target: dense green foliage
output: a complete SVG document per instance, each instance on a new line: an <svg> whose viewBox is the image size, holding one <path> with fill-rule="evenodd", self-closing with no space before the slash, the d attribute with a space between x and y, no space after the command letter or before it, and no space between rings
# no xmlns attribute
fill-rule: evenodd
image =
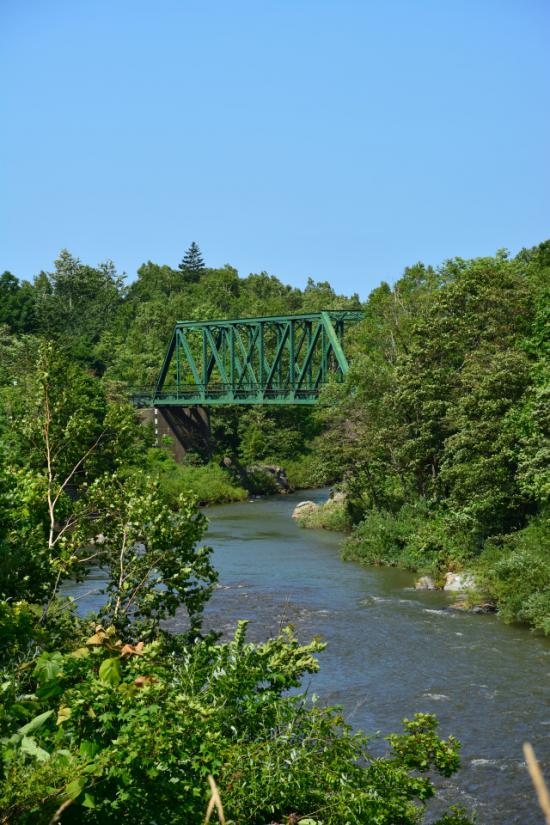
<svg viewBox="0 0 550 825"><path fill-rule="evenodd" d="M368 741L362 734L353 734L336 710L306 703L304 696L287 694L288 689L297 686L303 673L315 671L318 643L300 647L289 631L261 645L246 644L244 624L228 644L197 640L192 646L161 638L149 645L123 643L110 628L96 627L94 634L70 652L43 652L34 658L31 668L6 673L3 685L3 787L0 804L9 822L48 822L60 805L69 801L62 822L115 822L128 818L145 823L201 822L206 805L208 773L216 774L229 823L265 823L282 820L292 813L313 814L320 823L417 823L421 812L417 801L427 802L433 795L432 771L448 776L458 768L458 745L452 737L445 741L438 739L434 717L422 715L405 724L405 733L390 737L391 750L385 758L372 758L367 751ZM443 822L467 823L459 815Z"/></svg>
<svg viewBox="0 0 550 825"><path fill-rule="evenodd" d="M431 571L438 579L446 572L468 567L478 573L481 584L507 620L527 621L548 633L549 626L548 546L550 457L549 355L550 337L550 241L511 260L506 253L470 261L454 258L436 271L421 265L409 269L393 288L383 285L372 293L366 305L366 317L352 343L353 365L346 386L328 391L324 450L338 456L347 482L348 508L356 526L345 547L345 555L369 563L395 564Z"/></svg>
<svg viewBox="0 0 550 825"><path fill-rule="evenodd" d="M458 742L438 738L436 719L422 714L404 723L404 733L390 736L385 756L371 756L367 737L351 731L336 708L323 708L299 691L302 675L316 671L319 643L300 645L290 630L262 644L248 644L243 624L229 643L201 633L202 610L216 580L209 549L201 544L206 522L196 502L245 496L238 482L243 465L291 459L293 476L307 473L312 483L339 473L323 456L324 425L310 412L223 410L213 422L220 454L208 465L197 455L177 467L167 452L152 447L152 434L124 399L128 382L147 383L157 369L169 328L178 315L250 314L358 304L336 296L327 284L309 283L304 292L287 288L266 274L240 279L232 269L209 270L196 258L176 270L147 263L128 290L110 264L89 268L63 251L52 273L41 273L32 287L5 276L1 289L24 297L19 315L16 301L5 302L0 343L0 819L6 823L202 822L210 794L208 775L216 777L229 824L291 822L307 817L322 825L345 822L414 825L422 820L438 774L448 778L459 768ZM102 606L95 617L78 617L74 602L58 597L64 580L84 577L91 565L100 565L108 576ZM176 637L166 632L164 622L176 612L187 614L187 631ZM468 825L461 812L449 812L439 825ZM533 485L535 458L526 464L525 475Z"/></svg>
<svg viewBox="0 0 550 825"><path fill-rule="evenodd" d="M520 619L548 631L550 594L544 571L550 486L550 241L511 258L504 251L491 258L451 259L437 269L416 263L391 287L383 282L361 307L358 297L339 297L328 283L309 280L304 290L285 285L265 272L242 278L229 264L219 270L206 267L196 243L191 245L178 268L146 262L128 288L109 262L92 268L62 251L52 273L41 273L31 286L6 273L0 278L1 320L7 325L0 337L0 391L8 420L21 415L31 423L34 413L24 409L24 399L36 390L28 383L38 338L45 335L61 344L68 354L68 380L78 365L83 368L81 407L121 399L129 385L152 385L175 320L302 312L330 308L364 309L365 319L351 330L345 346L353 364L346 385L326 387L323 406L314 409L219 408L212 412L213 441L217 448L208 465L201 456L191 456L186 466L176 466L168 457L142 451L139 460L173 501L185 489L203 502L240 499L246 494L273 491L268 478L244 468L264 463L286 466L291 485L299 488L344 480L348 512L344 519L329 518L324 527L354 526L344 554L368 563L396 564L432 572L440 581L447 570L474 569L487 596L496 602L504 619ZM16 485L30 507L38 480L18 477L13 467L0 483L12 491ZM509 583L521 567L521 600ZM36 530L31 518L24 529Z"/></svg>
<svg viewBox="0 0 550 825"><path fill-rule="evenodd" d="M225 469L214 462L205 464L198 459L194 461L192 456L186 463L176 464L168 451L155 448L149 448L143 466L150 477L155 478L158 482L165 496L172 501L176 501L182 490L187 490L202 504L219 503L244 500L248 497L247 489L240 485Z"/></svg>

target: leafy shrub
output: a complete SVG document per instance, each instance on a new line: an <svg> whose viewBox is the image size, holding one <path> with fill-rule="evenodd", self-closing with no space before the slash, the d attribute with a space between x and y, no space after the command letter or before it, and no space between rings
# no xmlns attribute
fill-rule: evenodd
<svg viewBox="0 0 550 825"><path fill-rule="evenodd" d="M279 492L279 488L272 473L257 466L253 466L246 469L243 475L243 484L245 484L249 494L261 496L264 495L273 495Z"/></svg>
<svg viewBox="0 0 550 825"><path fill-rule="evenodd" d="M448 570L459 570L472 557L474 545L467 523L451 516L431 511L426 502L421 499L414 504L404 505L396 514L382 510L371 510L365 519L356 526L344 545L343 552L344 558L357 560L366 564L399 566L412 570L424 569L436 575Z"/></svg>
<svg viewBox="0 0 550 825"><path fill-rule="evenodd" d="M244 500L248 497L247 491L241 486L235 482L229 472L217 464L212 462L204 465L190 464L177 464L168 452L156 448L151 448L148 453L148 459L147 463L149 472L158 479L163 492L173 503L182 493L194 496L202 504L208 504Z"/></svg>
<svg viewBox="0 0 550 825"><path fill-rule="evenodd" d="M481 584L498 606L499 614L506 622L517 621L526 622L550 636L550 518L546 516L531 521L527 527L517 533L491 540L480 559L479 572Z"/></svg>
<svg viewBox="0 0 550 825"><path fill-rule="evenodd" d="M4 665L11 661L17 661L26 655L30 654L36 639L37 631L37 625L41 612L39 606L30 604L24 601L14 602L0 601L0 665Z"/></svg>
<svg viewBox="0 0 550 825"><path fill-rule="evenodd" d="M332 482L334 479L327 470L325 465L316 453L308 453L292 459L284 459L284 465L290 485L294 490L307 489L323 486Z"/></svg>
<svg viewBox="0 0 550 825"><path fill-rule="evenodd" d="M244 622L231 642L219 644L207 639L185 647L159 640L149 645L123 645L112 628L98 628L85 644L69 654L45 653L3 684L8 712L2 721L2 784L0 790L0 806L9 822L47 824L61 805L66 805L62 822L95 823L128 821L166 823L201 822L207 804L207 774L216 776L229 823L258 825L308 814L325 825L343 822L414 825L419 822L420 806L434 795L431 771L450 777L459 767L458 742L438 739L436 718L422 714L405 723L404 734L389 736L390 752L383 758L370 757L366 736L352 733L337 710L308 703L304 695L288 695L288 689L297 687L303 674L318 669L314 654L323 646L316 642L302 647L289 631L261 645L246 643ZM446 822L466 823L464 818Z"/></svg>

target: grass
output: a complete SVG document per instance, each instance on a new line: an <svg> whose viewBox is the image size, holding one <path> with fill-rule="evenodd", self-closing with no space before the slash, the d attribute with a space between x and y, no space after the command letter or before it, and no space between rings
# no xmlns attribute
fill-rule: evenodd
<svg viewBox="0 0 550 825"><path fill-rule="evenodd" d="M149 472L158 479L164 492L173 500L183 493L188 493L196 497L201 504L211 504L247 500L248 492L234 481L229 471L212 462L203 465L199 464L177 464L166 451L153 448L149 452Z"/></svg>

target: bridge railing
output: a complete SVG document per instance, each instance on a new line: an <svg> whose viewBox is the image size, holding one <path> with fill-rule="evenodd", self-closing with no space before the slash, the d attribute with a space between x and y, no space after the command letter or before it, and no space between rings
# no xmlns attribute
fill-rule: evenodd
<svg viewBox="0 0 550 825"><path fill-rule="evenodd" d="M129 387L127 391L128 397L135 406L144 407L155 405L168 406L172 403L177 404L187 401L191 404L220 402L227 403L253 400L258 401L273 402L283 399L293 400L304 403L313 403L318 399L321 387L311 387L305 386L295 389L290 385L283 387L275 387L263 385L255 382L242 383L238 388L230 384L209 382L208 384L180 384L179 388L164 388L159 392L153 387Z"/></svg>

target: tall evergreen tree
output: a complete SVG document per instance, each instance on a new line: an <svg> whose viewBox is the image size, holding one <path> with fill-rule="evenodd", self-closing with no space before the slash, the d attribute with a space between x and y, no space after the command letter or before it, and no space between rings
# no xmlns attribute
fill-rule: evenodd
<svg viewBox="0 0 550 825"><path fill-rule="evenodd" d="M193 241L187 250L181 262L178 267L184 276L184 280L188 282L195 282L199 280L201 272L204 271L205 267L204 261L198 245Z"/></svg>

